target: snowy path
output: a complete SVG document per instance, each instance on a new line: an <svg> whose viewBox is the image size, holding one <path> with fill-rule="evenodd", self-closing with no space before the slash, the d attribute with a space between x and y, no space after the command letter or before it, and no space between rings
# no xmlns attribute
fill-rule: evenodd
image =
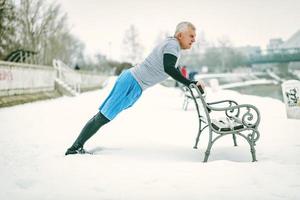
<svg viewBox="0 0 300 200"><path fill-rule="evenodd" d="M240 103L252 103L260 109L262 120L260 129L261 137L256 146L258 162L252 163L248 144L238 137L238 147L233 147L231 136L225 137L214 144L208 164L202 162L207 141L205 136L201 138L200 149L196 150L192 149L198 126L196 112L191 105L187 112L181 109L183 98L178 90L168 88L158 85L146 91L134 107L121 113L117 118L98 132L86 145L86 149L94 151L96 155L86 155L64 156L65 150L73 141L87 120L96 113L99 105L106 96L111 85L103 90L85 93L75 98L64 97L58 99L26 104L8 108L0 109L0 178L0 199L7 200L14 199L56 199L129 199L170 199L174 200L189 199L264 199L300 199L300 120L286 120L283 103L277 100L243 95L230 91L222 91L216 94L209 94L207 99L234 99Z"/></svg>

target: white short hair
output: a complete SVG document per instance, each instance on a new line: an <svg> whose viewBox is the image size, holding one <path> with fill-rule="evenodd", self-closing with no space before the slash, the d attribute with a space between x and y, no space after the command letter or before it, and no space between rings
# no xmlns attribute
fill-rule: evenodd
<svg viewBox="0 0 300 200"><path fill-rule="evenodd" d="M194 25L190 22L184 21L185 22L181 22L176 26L175 35L174 33L175 38L178 34L178 33L183 32L189 28L190 28L195 31L196 29Z"/></svg>

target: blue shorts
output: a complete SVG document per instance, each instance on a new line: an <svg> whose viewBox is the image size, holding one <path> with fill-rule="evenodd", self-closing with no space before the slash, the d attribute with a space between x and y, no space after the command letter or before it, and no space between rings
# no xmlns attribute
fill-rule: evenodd
<svg viewBox="0 0 300 200"><path fill-rule="evenodd" d="M112 90L109 95L99 108L99 111L106 117L110 120L114 119L121 111L130 107L138 100L142 93L142 90L140 86L129 70L124 70L121 74L116 81L116 82Z"/></svg>

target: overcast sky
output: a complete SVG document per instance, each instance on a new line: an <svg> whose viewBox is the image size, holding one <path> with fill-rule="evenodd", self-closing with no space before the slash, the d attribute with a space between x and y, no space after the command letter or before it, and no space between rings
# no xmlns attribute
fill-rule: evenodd
<svg viewBox="0 0 300 200"><path fill-rule="evenodd" d="M146 54L150 51L158 36L162 32L166 32L173 33L177 23L181 21L190 21L196 25L198 34L204 35L206 39L211 42L215 42L219 38L226 36L233 42L234 46L254 45L263 47L264 49L270 38L276 38L280 37L284 40L288 39L295 32L300 29L300 0L148 0L57 0L56 2L61 4L64 11L68 13L68 21L72 28L72 32L77 36L85 43L87 52L91 54L100 53L105 54L115 59L121 59L122 51L121 46L125 31L131 24L135 25L138 30L141 43L145 46Z"/></svg>

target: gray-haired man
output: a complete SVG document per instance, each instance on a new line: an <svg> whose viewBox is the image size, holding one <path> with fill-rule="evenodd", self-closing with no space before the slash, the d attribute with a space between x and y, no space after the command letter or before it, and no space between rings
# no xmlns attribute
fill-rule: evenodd
<svg viewBox="0 0 300 200"><path fill-rule="evenodd" d="M196 33L195 34L196 28L191 22L182 22L177 25L175 32L174 37L169 37L153 49L153 50L147 58L141 64L134 67L121 73L116 82L110 94L102 104L99 109L99 111L94 117L89 120L72 146L66 151L65 155L72 154L83 153L87 152L82 148L86 141L100 129L100 127L114 119L121 111L130 107L134 104L145 90L150 87L165 80L170 76L179 82L187 86L188 86L192 83L196 83L201 88L205 87L202 82L194 82L185 78L177 69L177 65L181 50L190 49L192 45L195 41Z"/></svg>

